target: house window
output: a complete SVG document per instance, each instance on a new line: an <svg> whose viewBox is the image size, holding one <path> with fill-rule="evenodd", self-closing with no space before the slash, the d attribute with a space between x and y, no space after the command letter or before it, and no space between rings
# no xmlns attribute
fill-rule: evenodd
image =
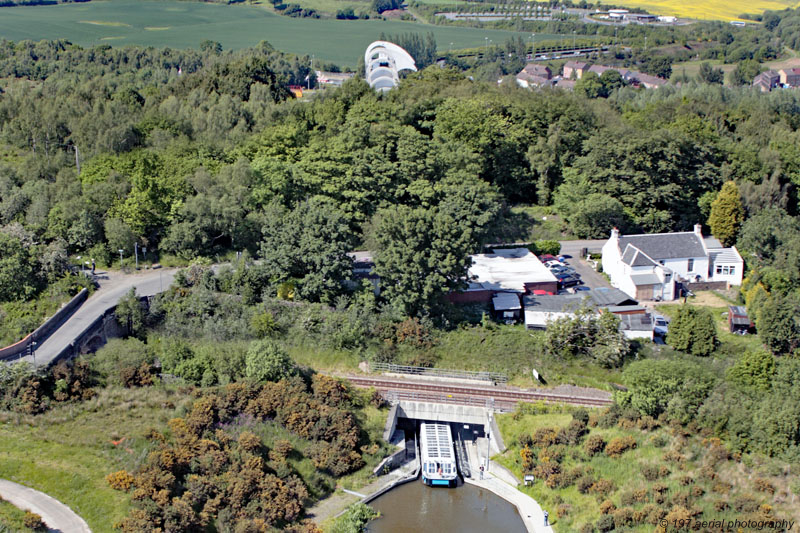
<svg viewBox="0 0 800 533"><path fill-rule="evenodd" d="M722 274L722 266L718 265L716 267L716 274Z"/></svg>
<svg viewBox="0 0 800 533"><path fill-rule="evenodd" d="M723 266L722 269L722 274L724 275L728 275L729 271L729 267L727 266Z"/></svg>
<svg viewBox="0 0 800 533"><path fill-rule="evenodd" d="M729 273L731 276L735 275L735 266L731 266L729 272Z"/></svg>
<svg viewBox="0 0 800 533"><path fill-rule="evenodd" d="M687 270L688 272L692 272L694 267L694 259L688 259L687 266Z"/></svg>

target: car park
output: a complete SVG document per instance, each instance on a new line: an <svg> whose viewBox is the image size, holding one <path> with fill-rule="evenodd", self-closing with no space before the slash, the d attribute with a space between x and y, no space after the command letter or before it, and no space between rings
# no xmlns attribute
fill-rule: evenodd
<svg viewBox="0 0 800 533"><path fill-rule="evenodd" d="M557 276L559 288L565 289L567 288L574 287L583 283L579 278L569 275L564 276Z"/></svg>

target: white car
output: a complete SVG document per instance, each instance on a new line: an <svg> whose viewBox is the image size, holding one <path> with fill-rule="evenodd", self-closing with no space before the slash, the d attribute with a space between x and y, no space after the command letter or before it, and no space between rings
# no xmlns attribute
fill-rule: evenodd
<svg viewBox="0 0 800 533"><path fill-rule="evenodd" d="M669 320L664 317L660 315L654 315L654 334L661 336L665 336L668 332L669 324Z"/></svg>

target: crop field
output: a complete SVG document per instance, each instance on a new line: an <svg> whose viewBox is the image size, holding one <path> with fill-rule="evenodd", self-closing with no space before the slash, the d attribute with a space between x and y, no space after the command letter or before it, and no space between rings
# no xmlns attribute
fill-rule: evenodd
<svg viewBox="0 0 800 533"><path fill-rule="evenodd" d="M332 19L304 19L279 16L260 6L229 6L196 2L124 0L100 1L94 0L90 2L43 6L0 8L0 38L15 40L67 39L83 46L106 44L115 46L130 45L182 48L196 47L205 39L219 41L225 49L245 48L266 40L279 50L300 54L314 54L316 58L354 67L367 45L383 33L392 34L411 32L434 33L440 50L455 49L482 46L489 40L501 44L511 37L530 38L528 33L460 27L446 27L407 22L374 20L343 21Z"/></svg>
<svg viewBox="0 0 800 533"><path fill-rule="evenodd" d="M800 5L797 1L789 0L618 0L616 5L642 8L653 14L664 15L670 15L705 20L731 20L738 19L741 14L747 13L754 14L769 10L779 10Z"/></svg>

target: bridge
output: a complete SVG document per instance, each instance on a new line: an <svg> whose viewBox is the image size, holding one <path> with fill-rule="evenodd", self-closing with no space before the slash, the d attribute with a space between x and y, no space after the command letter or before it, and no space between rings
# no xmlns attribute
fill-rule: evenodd
<svg viewBox="0 0 800 533"><path fill-rule="evenodd" d="M92 351L105 344L108 336L116 327L113 312L120 299L132 288L136 287L136 294L141 297L152 296L164 291L172 284L177 269L156 269L132 274L112 273L96 276L100 288L61 323L54 326L52 332L45 338L32 341L13 360L27 361L37 366L48 366L62 359L69 358L85 351Z"/></svg>

